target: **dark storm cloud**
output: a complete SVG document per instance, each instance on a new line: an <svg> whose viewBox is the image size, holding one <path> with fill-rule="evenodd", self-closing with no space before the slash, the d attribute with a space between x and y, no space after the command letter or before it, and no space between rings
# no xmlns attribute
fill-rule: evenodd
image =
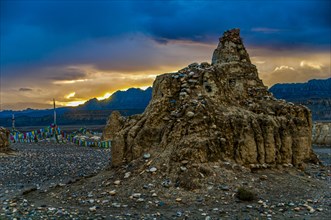
<svg viewBox="0 0 331 220"><path fill-rule="evenodd" d="M331 12L330 1L324 0L278 1L135 1L20 1L2 0L1 5L1 65L20 63L27 64L36 60L40 61L47 55L69 46L86 40L105 39L127 34L140 32L153 38L159 43L166 43L172 40L188 40L204 42L215 41L224 30L235 27L241 28L246 42L250 44L283 46L304 45L330 45L330 10Z"/></svg>
<svg viewBox="0 0 331 220"><path fill-rule="evenodd" d="M2 65L19 63L28 64L36 60L40 61L46 56L56 51L87 39L103 38L107 38L134 30L134 25L132 25L140 19L127 19L129 8L128 4L114 1L109 2L105 1L14 1L1 1L1 57L0 57Z"/></svg>
<svg viewBox="0 0 331 220"><path fill-rule="evenodd" d="M48 74L51 75L47 78L54 80L59 81L65 81L78 80L85 79L89 74L85 71L80 69L72 68L67 68L63 69L59 68L54 68L56 69L49 70L49 72L53 72L53 74Z"/></svg>
<svg viewBox="0 0 331 220"><path fill-rule="evenodd" d="M23 1L18 1L6 0L1 2L1 20L6 31L10 31L12 25L17 24L29 26L35 26L45 30L54 34L58 33L63 34L63 33L67 34L84 35L81 37L107 36L112 33L117 34L128 29L132 29L130 23L135 21L135 19L127 19L126 17L129 13L129 2L111 1L31 1L27 0Z"/></svg>
<svg viewBox="0 0 331 220"><path fill-rule="evenodd" d="M184 1L166 4L159 2L141 7L139 3L135 3L135 8L139 13L146 18L144 23L146 30L158 39L188 39L198 41L208 41L211 35L218 36L225 30L230 28L237 27L241 28L245 36L250 36L248 38L251 43L271 43L290 44L297 43L314 44L325 43L329 44L330 30L330 2L321 0L313 1L307 1L303 0L301 1L207 1L185 2ZM251 32L256 28L282 31L262 33Z"/></svg>
<svg viewBox="0 0 331 220"><path fill-rule="evenodd" d="M24 92L28 91L32 91L34 89L28 88L19 88L19 91Z"/></svg>

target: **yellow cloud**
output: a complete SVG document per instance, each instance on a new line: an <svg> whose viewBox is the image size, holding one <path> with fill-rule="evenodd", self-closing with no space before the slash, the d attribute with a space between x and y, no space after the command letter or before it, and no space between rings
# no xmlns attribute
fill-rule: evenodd
<svg viewBox="0 0 331 220"><path fill-rule="evenodd" d="M73 84L79 82L85 82L89 80L90 79L80 79L76 80L70 80L56 81L52 82L55 84Z"/></svg>
<svg viewBox="0 0 331 220"><path fill-rule="evenodd" d="M74 101L62 103L65 105L63 106L77 106L86 102L88 100L84 100L82 101Z"/></svg>
<svg viewBox="0 0 331 220"><path fill-rule="evenodd" d="M275 71L286 70L296 70L294 68L289 66L283 65L281 66L277 67L273 70Z"/></svg>
<svg viewBox="0 0 331 220"><path fill-rule="evenodd" d="M64 97L67 99L69 99L74 97L76 93L74 92L70 93Z"/></svg>
<svg viewBox="0 0 331 220"><path fill-rule="evenodd" d="M323 65L317 63L311 62L309 62L304 60L300 62L300 67L311 67L311 68L320 70L323 66Z"/></svg>

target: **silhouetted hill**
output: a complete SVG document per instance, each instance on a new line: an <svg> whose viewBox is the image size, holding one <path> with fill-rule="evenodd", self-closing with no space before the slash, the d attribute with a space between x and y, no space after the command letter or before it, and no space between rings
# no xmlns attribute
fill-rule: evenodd
<svg viewBox="0 0 331 220"><path fill-rule="evenodd" d="M57 115L57 124L62 125L73 125L77 124L86 125L94 125L105 124L108 117L112 111L116 110L120 111L122 115L127 115L139 114L143 112L151 99L152 93L152 88L150 87L145 90L135 88L131 88L126 91L117 91L107 99L99 101L95 98L88 101L83 104L76 107L62 107L56 109ZM15 114L15 123L17 127L24 126L47 126L53 122L53 109L36 110L32 109L27 109L20 111L15 111L7 110L0 112L0 126L11 127L12 121L12 114Z"/></svg>
<svg viewBox="0 0 331 220"><path fill-rule="evenodd" d="M314 79L309 81L305 83L296 83L276 84L269 89L270 93L271 91L275 97L279 99L284 99L291 102L304 105L308 107L312 112L313 120L323 120L327 121L331 120L331 78L326 79Z"/></svg>
<svg viewBox="0 0 331 220"><path fill-rule="evenodd" d="M12 116L12 114L15 114L15 118L22 116L35 117L41 117L49 115L53 115L53 109L33 109L27 108L29 109L17 111L9 110L5 110L0 112L0 119L3 118L13 117ZM58 114L60 115L70 110L73 107L61 107L56 109L57 113Z"/></svg>
<svg viewBox="0 0 331 220"><path fill-rule="evenodd" d="M150 87L145 90L143 90L135 88L131 88L125 91L118 91L116 92L111 96L107 99L99 101L95 98L88 101L82 105L79 106L75 109L80 110L103 110L126 109L145 109L149 102L151 98L152 94L152 88Z"/></svg>

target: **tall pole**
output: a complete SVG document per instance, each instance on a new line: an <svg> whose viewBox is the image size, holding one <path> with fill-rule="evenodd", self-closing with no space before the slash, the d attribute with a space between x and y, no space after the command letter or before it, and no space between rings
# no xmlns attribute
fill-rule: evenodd
<svg viewBox="0 0 331 220"><path fill-rule="evenodd" d="M53 98L53 102L54 116L54 133L53 133L57 142L58 143L59 143L57 130L56 119L56 109L55 102L55 98Z"/></svg>
<svg viewBox="0 0 331 220"><path fill-rule="evenodd" d="M53 97L53 102L54 116L54 125L56 125L56 111L55 100Z"/></svg>
<svg viewBox="0 0 331 220"><path fill-rule="evenodd" d="M12 116L12 130L15 130L15 117L13 113Z"/></svg>

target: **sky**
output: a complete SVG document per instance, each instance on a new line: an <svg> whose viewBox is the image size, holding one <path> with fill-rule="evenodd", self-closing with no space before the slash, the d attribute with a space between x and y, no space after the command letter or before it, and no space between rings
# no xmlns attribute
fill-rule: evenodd
<svg viewBox="0 0 331 220"><path fill-rule="evenodd" d="M331 55L331 3L327 0L314 0L204 1L152 1L60 0L1 0L0 17L0 110L10 109L15 110L30 108L40 109L52 107L52 98L57 99L57 105L73 106L95 97L101 99L109 97L113 92L133 87L145 88L151 86L156 76L163 73L176 71L194 62L211 62L212 53L217 46L219 37L228 29L240 28L244 43L253 63L257 66L260 78L269 87L276 83L305 82L314 78L331 78L330 65Z"/></svg>

